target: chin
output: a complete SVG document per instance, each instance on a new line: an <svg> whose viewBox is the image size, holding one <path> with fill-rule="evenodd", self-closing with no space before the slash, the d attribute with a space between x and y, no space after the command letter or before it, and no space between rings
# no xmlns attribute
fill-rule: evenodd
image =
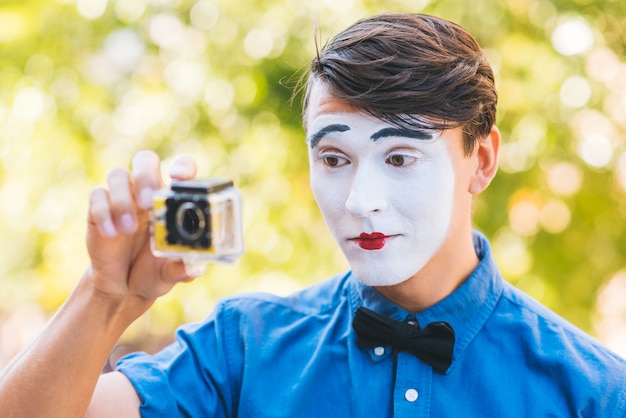
<svg viewBox="0 0 626 418"><path fill-rule="evenodd" d="M393 271L393 269L377 269L379 268L367 269L353 268L352 270L354 275L359 281L368 286L393 286L404 282L410 278L413 274L402 273L397 271Z"/></svg>
<svg viewBox="0 0 626 418"><path fill-rule="evenodd" d="M401 251L394 251L392 252L373 252L366 254L366 257L361 255L355 257L354 254L346 254L348 262L353 273L358 280L364 284L370 286L395 286L408 280L425 267L430 257L412 257L400 256Z"/></svg>

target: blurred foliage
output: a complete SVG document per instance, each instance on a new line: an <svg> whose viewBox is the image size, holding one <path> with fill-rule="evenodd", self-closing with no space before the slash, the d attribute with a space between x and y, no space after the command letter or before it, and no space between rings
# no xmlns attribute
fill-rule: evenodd
<svg viewBox="0 0 626 418"><path fill-rule="evenodd" d="M190 153L198 159L202 175L232 177L243 193L247 252L236 266L211 266L205 277L177 288L160 302L124 336L128 342L168 339L177 324L204 318L218 298L238 292L257 290L286 293L348 268L330 236L309 192L307 161L297 102L288 103L295 85L314 53L316 35L321 43L362 16L388 11L425 12L453 20L466 27L482 44L496 72L500 98L498 123L504 139L500 172L488 191L475 200L475 224L493 240L494 252L506 278L580 327L625 353L626 301L626 228L623 219L626 214L626 3L620 0L474 0L390 0L383 2L371 0L2 0L0 7L0 203L0 364L63 302L87 264L84 240L87 197L92 186L103 182L109 168L128 165L136 150L154 148L165 160L178 153Z"/></svg>

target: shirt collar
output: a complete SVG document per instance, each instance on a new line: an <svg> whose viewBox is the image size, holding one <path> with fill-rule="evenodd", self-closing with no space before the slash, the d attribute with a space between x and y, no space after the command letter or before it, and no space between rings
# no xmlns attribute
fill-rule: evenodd
<svg viewBox="0 0 626 418"><path fill-rule="evenodd" d="M411 314L387 299L374 288L363 284L351 274L350 296L353 313L360 306L364 306L386 316L402 321L411 318L417 318L418 323L422 326L438 321L444 321L450 323L454 330L456 339L453 364L461 355L488 319L501 295L503 288L502 278L492 257L490 243L479 231L474 231L473 235L475 251L480 261L477 267L466 281L451 294L433 306L415 315Z"/></svg>

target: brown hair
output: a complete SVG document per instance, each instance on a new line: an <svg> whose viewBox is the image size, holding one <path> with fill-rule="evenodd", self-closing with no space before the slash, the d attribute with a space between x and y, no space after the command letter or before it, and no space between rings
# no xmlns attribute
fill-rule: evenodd
<svg viewBox="0 0 626 418"><path fill-rule="evenodd" d="M303 106L303 114L306 115L309 92L314 81L320 80L328 86L331 95L348 103L379 119L400 127L424 130L437 130L462 127L464 134L464 150L467 156L473 151L477 142L487 136L495 122L497 98L493 73L479 45L469 33L457 24L436 17L420 14L382 14L358 21L332 39L312 61Z"/></svg>

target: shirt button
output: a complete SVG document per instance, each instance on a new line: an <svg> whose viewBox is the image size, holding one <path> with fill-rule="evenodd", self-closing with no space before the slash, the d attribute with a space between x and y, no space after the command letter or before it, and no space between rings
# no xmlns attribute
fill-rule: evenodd
<svg viewBox="0 0 626 418"><path fill-rule="evenodd" d="M374 348L374 354L379 357L385 354L385 348L380 346Z"/></svg>
<svg viewBox="0 0 626 418"><path fill-rule="evenodd" d="M419 395L416 389L408 389L405 393L405 399L409 402L414 402L418 399Z"/></svg>

